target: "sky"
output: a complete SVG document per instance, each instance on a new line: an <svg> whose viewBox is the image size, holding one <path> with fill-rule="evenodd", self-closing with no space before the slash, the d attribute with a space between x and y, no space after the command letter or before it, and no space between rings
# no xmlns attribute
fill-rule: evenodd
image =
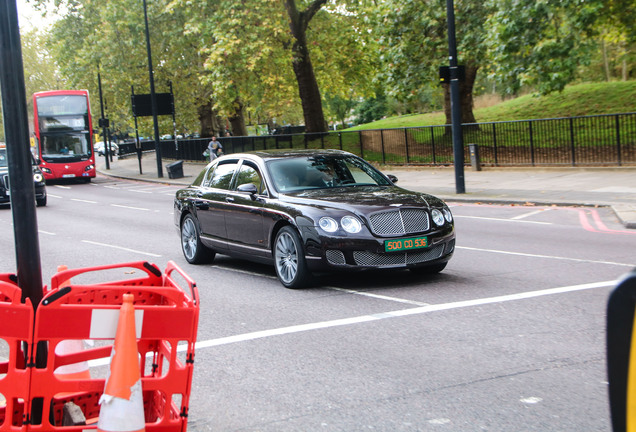
<svg viewBox="0 0 636 432"><path fill-rule="evenodd" d="M52 16L43 17L41 12L36 10L33 5L33 1L20 0L16 0L18 12L18 17L19 27L26 30L34 28L40 28L49 26L56 19Z"/></svg>

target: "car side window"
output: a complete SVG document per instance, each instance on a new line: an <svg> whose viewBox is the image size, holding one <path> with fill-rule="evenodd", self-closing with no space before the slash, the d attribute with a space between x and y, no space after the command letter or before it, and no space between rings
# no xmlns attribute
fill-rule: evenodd
<svg viewBox="0 0 636 432"><path fill-rule="evenodd" d="M237 167L237 163L235 162L228 163L218 164L215 168L207 185L207 187L229 190L232 178Z"/></svg>
<svg viewBox="0 0 636 432"><path fill-rule="evenodd" d="M253 183L257 188L259 194L263 194L266 189L265 184L258 170L253 166L245 162L241 167L237 177L236 187L245 184Z"/></svg>

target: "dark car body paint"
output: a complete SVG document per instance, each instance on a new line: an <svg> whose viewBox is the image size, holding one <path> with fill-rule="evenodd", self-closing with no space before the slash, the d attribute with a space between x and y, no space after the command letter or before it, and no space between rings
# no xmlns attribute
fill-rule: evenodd
<svg viewBox="0 0 636 432"><path fill-rule="evenodd" d="M274 188L274 184L266 167L269 160L285 157L307 156L311 151L264 151L226 155L210 163L190 186L178 191L175 198L174 222L178 231L185 214L192 213L199 224L202 243L220 253L269 264L273 263L272 247L276 234L281 227L287 225L294 226L299 232L304 245L307 264L310 271L326 271L377 268L377 266L364 266L353 264L352 251L368 251L384 255L384 241L393 238L406 238L427 235L431 247L442 244L446 245L441 258L412 265L384 265L380 268L401 268L429 266L446 262L453 256L455 235L454 222L446 223L441 227L435 227L431 217L429 230L425 232L394 236L372 234L367 215L398 208L425 208L429 213L432 208L442 209L445 205L443 201L429 194L410 191L393 185L385 175L388 186L352 186L327 189L312 189L299 192L281 193ZM249 161L257 166L268 188L268 195L255 195L235 190L236 174L232 181L232 191L200 187L206 172L218 163L224 161ZM319 219L324 216L338 218L351 213L361 220L363 227L361 232L354 234L347 233L341 228L335 233L326 233L317 227ZM331 265L324 256L327 249L338 249L344 251L347 264ZM315 150L320 154L334 156L351 154L335 150ZM209 229L209 223L222 225Z"/></svg>

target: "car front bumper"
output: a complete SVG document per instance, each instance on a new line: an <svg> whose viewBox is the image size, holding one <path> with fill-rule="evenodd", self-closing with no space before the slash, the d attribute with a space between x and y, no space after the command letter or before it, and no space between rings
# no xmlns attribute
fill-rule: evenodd
<svg viewBox="0 0 636 432"><path fill-rule="evenodd" d="M432 233L426 234L427 240L427 247L395 252L385 252L385 241L395 239L407 239L423 237L410 235L390 238L379 238L369 234L358 237L343 237L320 235L314 230L305 231L303 236L305 241L306 261L310 271L326 271L343 270L422 267L439 264L449 261L455 251L455 232L453 227L448 228Z"/></svg>

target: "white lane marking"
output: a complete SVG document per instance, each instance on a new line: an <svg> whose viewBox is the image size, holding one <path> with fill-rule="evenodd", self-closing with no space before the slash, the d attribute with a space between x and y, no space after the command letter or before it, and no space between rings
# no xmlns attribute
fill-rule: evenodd
<svg viewBox="0 0 636 432"><path fill-rule="evenodd" d="M520 215L513 217L512 220L518 220L522 219L539 214L548 210L550 209L541 209L539 210L538 210Z"/></svg>
<svg viewBox="0 0 636 432"><path fill-rule="evenodd" d="M38 233L43 234L51 235L53 236L57 234L55 233L49 232L41 230L38 230Z"/></svg>
<svg viewBox="0 0 636 432"><path fill-rule="evenodd" d="M607 281L547 289L500 296L433 305L419 307L407 309L334 320L297 325L242 334L197 342L196 349L207 348L271 337L348 325L358 324L375 321L455 309L521 300L584 290L611 287L615 286L619 280ZM180 345L177 351L187 351L187 345Z"/></svg>
<svg viewBox="0 0 636 432"><path fill-rule="evenodd" d="M48 193L47 196L53 198L63 198L60 196Z"/></svg>
<svg viewBox="0 0 636 432"><path fill-rule="evenodd" d="M330 290L344 292L350 294L358 295L373 298L390 301L401 303L410 304L418 306L423 306L430 305L427 303L404 299L365 292L336 287L324 286L322 288ZM261 273L253 272L245 270L225 268L217 266L212 266L214 267L223 270L254 276L267 278L275 280L279 279L275 276L266 275Z"/></svg>
<svg viewBox="0 0 636 432"><path fill-rule="evenodd" d="M85 200L81 199L71 198L71 201L87 203L96 204L98 203L95 201L89 200Z"/></svg>
<svg viewBox="0 0 636 432"><path fill-rule="evenodd" d="M150 211L149 209L145 208L141 208L129 206L113 204L111 204L111 206L121 208L136 210L145 211Z"/></svg>
<svg viewBox="0 0 636 432"><path fill-rule="evenodd" d="M543 399L539 397L528 397L520 399L520 402L528 404L536 404L542 401L543 401Z"/></svg>
<svg viewBox="0 0 636 432"><path fill-rule="evenodd" d="M548 222L528 221L511 219L499 218L484 217L470 216L452 215L456 219L464 218L467 219L476 219L494 221L509 222L524 223L544 225L551 225L553 224Z"/></svg>
<svg viewBox="0 0 636 432"><path fill-rule="evenodd" d="M335 287L326 286L322 288L337 291L373 298L414 305L419 306L426 306L430 305L429 303L419 302L411 300L404 299L365 292Z"/></svg>
<svg viewBox="0 0 636 432"><path fill-rule="evenodd" d="M140 190L132 189L128 189L129 192L143 193L146 194L152 194L152 192L150 191Z"/></svg>
<svg viewBox="0 0 636 432"><path fill-rule="evenodd" d="M92 241L88 240L82 240L83 243L87 243L89 244L107 247L126 251L154 257L161 257L162 255L155 254L147 252L141 251L136 250L119 246L102 243Z"/></svg>
<svg viewBox="0 0 636 432"><path fill-rule="evenodd" d="M247 275L260 277L272 279L277 279L277 277L264 274L256 272L254 272L246 270L231 268L222 267L217 265L212 265L209 267L220 269L218 270L222 270L243 274L247 274Z"/></svg>
<svg viewBox="0 0 636 432"><path fill-rule="evenodd" d="M587 263L612 265L630 267L634 267L635 264L611 262L611 261L590 260L556 256L545 255L535 254L516 252L486 249L469 247L461 246L456 246L456 249L460 249L474 251L493 253L510 255L549 259L570 261Z"/></svg>
<svg viewBox="0 0 636 432"><path fill-rule="evenodd" d="M71 189L71 187L69 186L55 185L56 188L65 189Z"/></svg>

